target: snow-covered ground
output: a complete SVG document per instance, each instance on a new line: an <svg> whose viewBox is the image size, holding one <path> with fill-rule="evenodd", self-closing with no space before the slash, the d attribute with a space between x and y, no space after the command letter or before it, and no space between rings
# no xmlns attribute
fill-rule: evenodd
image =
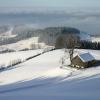
<svg viewBox="0 0 100 100"><path fill-rule="evenodd" d="M21 64L17 65L14 69L5 71L0 73L0 100L23 100L21 99L28 100L100 100L100 66L96 67L94 67L82 70L78 70L71 68L70 68L67 66L61 69L60 66L61 66L60 61L61 58L64 54L64 50L53 50L55 51L48 52L30 60ZM95 57L95 58L100 60L100 51L90 50L77 50L78 53L89 52Z"/></svg>
<svg viewBox="0 0 100 100"><path fill-rule="evenodd" d="M41 37L36 36L38 37L31 37L24 40L21 40L15 43L13 43L5 45L0 46L1 51L3 47L3 49L8 49L18 51L24 49L31 49L33 44L33 48L37 49L38 48L44 48L49 46L47 45L46 44L45 40L41 40L44 42L39 42L39 38ZM84 32L80 32L80 35L78 34L79 35L81 40L92 41L90 34ZM13 28L12 27L9 31L3 34L4 35L3 38L5 37L6 38L12 37L16 35L12 34L12 32ZM51 37L50 37L48 34L46 38L49 38L47 39L53 41ZM56 38L55 36L55 40L56 42Z"/></svg>
<svg viewBox="0 0 100 100"><path fill-rule="evenodd" d="M25 48L30 49L31 49L33 44L34 44L36 50L36 48L42 48L46 47L46 44L44 43L38 43L38 38L40 37L34 37L24 40L19 41L15 43L4 45L0 46L0 48L6 48L11 49L17 51L24 49L27 49ZM34 48L34 47L33 46L33 48Z"/></svg>
<svg viewBox="0 0 100 100"><path fill-rule="evenodd" d="M39 49L37 50L23 51L16 52L10 53L8 53L0 54L0 67L6 67L14 63L15 63L20 60L22 62L26 60L26 59L30 57L38 54L43 52L43 50L41 49Z"/></svg>
<svg viewBox="0 0 100 100"><path fill-rule="evenodd" d="M100 42L100 36L96 37L92 37L92 42Z"/></svg>
<svg viewBox="0 0 100 100"><path fill-rule="evenodd" d="M6 38L9 38L16 37L16 35L12 34L13 28L12 26L7 32L3 33L0 34L0 38L4 38L2 39Z"/></svg>

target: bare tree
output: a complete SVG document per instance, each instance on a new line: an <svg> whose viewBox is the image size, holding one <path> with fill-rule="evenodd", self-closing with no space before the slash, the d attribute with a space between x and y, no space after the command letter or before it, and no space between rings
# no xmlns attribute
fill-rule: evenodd
<svg viewBox="0 0 100 100"><path fill-rule="evenodd" d="M71 64L72 62L74 52L74 50L78 45L79 47L79 37L74 35L68 35L66 41L66 45L65 43L66 47L66 48L68 51L70 59Z"/></svg>
<svg viewBox="0 0 100 100"><path fill-rule="evenodd" d="M57 44L58 42L57 46L60 47L58 46L62 46L66 49L63 51L65 51L64 55L61 59L60 61L61 65L60 69L61 68L64 66L65 66L66 59L70 59L71 65L72 63L72 61L75 50L75 48L80 46L79 43L80 38L77 36L73 34L67 34L69 35L58 38L58 40Z"/></svg>

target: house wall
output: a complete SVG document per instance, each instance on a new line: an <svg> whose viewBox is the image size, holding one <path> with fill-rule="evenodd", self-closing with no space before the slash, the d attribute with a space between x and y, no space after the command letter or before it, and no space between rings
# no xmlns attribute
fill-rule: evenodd
<svg viewBox="0 0 100 100"><path fill-rule="evenodd" d="M88 67L91 67L96 64L96 61L95 60L91 60L93 61L88 62Z"/></svg>
<svg viewBox="0 0 100 100"><path fill-rule="evenodd" d="M86 67L84 68L88 67L88 63L81 62L83 61L77 56L72 60L72 65L74 65L76 66L74 67L79 66L79 68L84 67Z"/></svg>

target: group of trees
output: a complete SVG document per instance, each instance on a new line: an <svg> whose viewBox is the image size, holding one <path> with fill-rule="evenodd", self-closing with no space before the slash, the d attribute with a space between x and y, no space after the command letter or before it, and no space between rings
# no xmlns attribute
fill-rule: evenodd
<svg viewBox="0 0 100 100"><path fill-rule="evenodd" d="M98 42L83 41L80 41L79 37L75 36L71 34L69 36L68 34L66 38L65 36L63 37L61 36L57 38L55 46L57 48L65 48L66 49L65 52L67 52L69 55L70 61L72 64L72 62L74 51L75 48L82 49L89 49L100 50L100 42L96 43ZM62 65L64 63L64 59L62 57Z"/></svg>
<svg viewBox="0 0 100 100"><path fill-rule="evenodd" d="M70 48L73 47L73 48L78 48L78 49L93 49L93 50L100 50L100 42L91 42L91 41L80 41L78 37L77 38L72 35L69 35L69 36L67 35L66 39L66 38L61 36L57 38L55 46L56 48L66 48L67 47L67 48ZM74 41L74 42L73 41ZM73 43L72 43L73 42Z"/></svg>
<svg viewBox="0 0 100 100"><path fill-rule="evenodd" d="M80 45L81 43L80 48L81 49L89 49L100 50L100 42L96 42L84 41L80 41Z"/></svg>
<svg viewBox="0 0 100 100"><path fill-rule="evenodd" d="M81 32L79 30L75 28L65 27L50 27L43 29L39 29L35 30L32 28L30 28L22 26L15 26L12 32L12 33L16 35L15 37L4 37L0 38L0 45L4 45L8 44L15 43L18 41L33 37L39 37L39 42L43 42L48 45L54 45L55 43L56 38L61 35L66 35L70 33L73 34L78 34ZM1 31L1 27L0 29Z"/></svg>
<svg viewBox="0 0 100 100"><path fill-rule="evenodd" d="M69 55L70 61L72 62L74 51L75 48L79 46L79 37L76 36L72 34L68 34L70 35L67 35L67 37L65 36L61 36L57 38L55 46L57 48L63 48L68 49L64 51L67 52Z"/></svg>

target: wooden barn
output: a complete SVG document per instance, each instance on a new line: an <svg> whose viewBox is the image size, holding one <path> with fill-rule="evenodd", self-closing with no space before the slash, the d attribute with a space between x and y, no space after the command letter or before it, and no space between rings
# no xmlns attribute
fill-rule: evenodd
<svg viewBox="0 0 100 100"><path fill-rule="evenodd" d="M80 68L85 68L92 67L95 63L95 58L89 53L83 53L85 54L80 54L74 57L72 60L71 66L73 67Z"/></svg>

